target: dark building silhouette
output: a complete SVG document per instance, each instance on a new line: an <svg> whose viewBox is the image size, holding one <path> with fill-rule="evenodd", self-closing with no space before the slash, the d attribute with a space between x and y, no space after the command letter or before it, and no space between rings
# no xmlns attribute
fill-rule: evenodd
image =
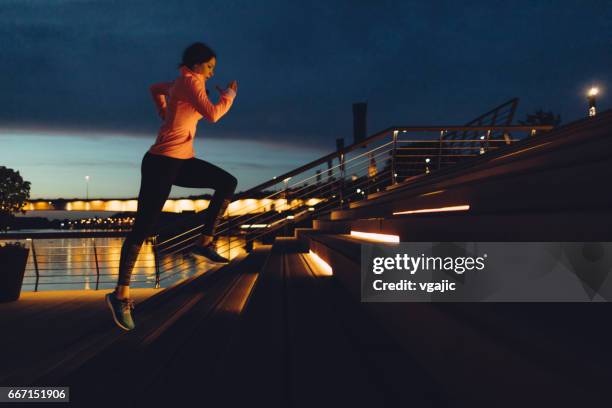
<svg viewBox="0 0 612 408"><path fill-rule="evenodd" d="M356 143L362 141L366 138L367 130L367 103L365 102L353 103L353 118L354 138L353 142Z"/></svg>

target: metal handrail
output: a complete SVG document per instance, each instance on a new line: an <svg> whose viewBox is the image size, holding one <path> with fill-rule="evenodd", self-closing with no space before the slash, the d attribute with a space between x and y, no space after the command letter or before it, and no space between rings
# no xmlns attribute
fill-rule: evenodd
<svg viewBox="0 0 612 408"><path fill-rule="evenodd" d="M550 130L554 127L550 125L525 126L521 125L489 126L466 126L450 125L448 126L393 126L385 129L370 136L362 141L355 143L337 151L329 154L302 166L294 170L290 171L258 185L248 190L237 195L234 199L240 199L254 194L255 192L263 190L278 183L281 180L292 177L305 171L309 170L336 158L341 155L349 153L383 138L393 131L407 132L422 131L441 131L445 130L464 131L480 131L484 130L505 131L515 131Z"/></svg>

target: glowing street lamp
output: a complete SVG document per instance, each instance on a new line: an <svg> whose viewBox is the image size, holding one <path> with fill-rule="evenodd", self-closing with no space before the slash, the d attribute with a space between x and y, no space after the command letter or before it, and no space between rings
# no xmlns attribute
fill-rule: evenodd
<svg viewBox="0 0 612 408"><path fill-rule="evenodd" d="M89 184L90 176L85 176L86 184L86 200L88 200L88 188Z"/></svg>
<svg viewBox="0 0 612 408"><path fill-rule="evenodd" d="M595 87L592 87L588 92L587 97L589 104L588 117L592 117L596 115L596 97L599 93L599 89Z"/></svg>

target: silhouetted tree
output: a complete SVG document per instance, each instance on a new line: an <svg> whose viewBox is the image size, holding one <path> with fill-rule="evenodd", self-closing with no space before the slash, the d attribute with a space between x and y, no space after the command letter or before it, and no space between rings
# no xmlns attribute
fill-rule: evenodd
<svg viewBox="0 0 612 408"><path fill-rule="evenodd" d="M532 114L527 114L526 121L518 121L522 125L552 125L556 127L561 123L561 118L559 114L555 115L552 111L544 112L541 108Z"/></svg>
<svg viewBox="0 0 612 408"><path fill-rule="evenodd" d="M4 230L10 225L15 213L25 213L24 206L29 197L30 189L30 182L24 181L19 172L0 165L0 230Z"/></svg>

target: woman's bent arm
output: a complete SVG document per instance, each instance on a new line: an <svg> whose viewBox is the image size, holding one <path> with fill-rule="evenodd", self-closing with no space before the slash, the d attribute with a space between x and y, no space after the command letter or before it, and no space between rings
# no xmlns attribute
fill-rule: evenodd
<svg viewBox="0 0 612 408"><path fill-rule="evenodd" d="M187 91L187 96L190 102L196 110L205 118L211 122L216 122L229 111L230 108L236 95L235 91L231 89L228 89L223 92L219 101L216 105L211 103L202 84L192 79L188 82Z"/></svg>
<svg viewBox="0 0 612 408"><path fill-rule="evenodd" d="M163 83L157 83L150 86L149 89L157 110L158 114L162 115L162 112L165 112L167 105L166 98L173 83L174 82L165 82Z"/></svg>

